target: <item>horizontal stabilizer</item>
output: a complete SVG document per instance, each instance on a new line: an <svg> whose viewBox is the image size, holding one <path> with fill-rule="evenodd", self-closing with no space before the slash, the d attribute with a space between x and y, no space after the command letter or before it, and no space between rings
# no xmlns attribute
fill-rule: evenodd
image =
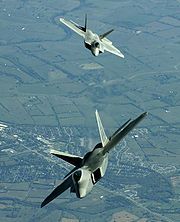
<svg viewBox="0 0 180 222"><path fill-rule="evenodd" d="M54 189L52 193L42 202L41 207L41 208L43 207L53 200L58 196L64 192L66 190L73 185L72 176L71 176L67 178L64 182Z"/></svg>
<svg viewBox="0 0 180 222"><path fill-rule="evenodd" d="M99 35L99 38L102 39L106 37L108 35L113 31L115 30L113 29L111 29L111 30L101 35Z"/></svg>
<svg viewBox="0 0 180 222"><path fill-rule="evenodd" d="M58 157L71 164L77 167L81 167L81 165L83 158L81 157L66 153L57 151L55 150L51 150L50 153Z"/></svg>

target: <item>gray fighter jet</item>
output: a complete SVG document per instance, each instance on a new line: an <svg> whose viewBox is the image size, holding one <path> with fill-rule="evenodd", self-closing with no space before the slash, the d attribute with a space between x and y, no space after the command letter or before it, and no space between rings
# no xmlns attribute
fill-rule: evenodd
<svg viewBox="0 0 180 222"><path fill-rule="evenodd" d="M60 18L60 21L63 23L78 34L84 38L84 43L86 48L90 50L94 56L98 56L100 53L104 53L105 50L116 55L121 57L124 58L124 56L117 48L113 46L111 41L106 38L107 35L111 33L114 29L112 29L109 31L103 34L99 35L92 32L91 30L87 29L87 14L85 17L85 26L83 27L72 21L70 22L62 18Z"/></svg>
<svg viewBox="0 0 180 222"><path fill-rule="evenodd" d="M65 177L66 178L63 183L56 187L52 193L42 202L41 207L46 205L70 187L70 192L74 192L78 198L82 198L86 196L92 189L95 184L104 176L108 163L108 156L110 151L143 119L147 115L147 111L139 116L139 117L132 121L130 119L121 126L111 137L107 138L102 125L99 115L96 109L96 117L100 135L101 142L97 144L91 152L86 153L84 158L77 156L53 150L50 150L52 154L66 161L75 166Z"/></svg>

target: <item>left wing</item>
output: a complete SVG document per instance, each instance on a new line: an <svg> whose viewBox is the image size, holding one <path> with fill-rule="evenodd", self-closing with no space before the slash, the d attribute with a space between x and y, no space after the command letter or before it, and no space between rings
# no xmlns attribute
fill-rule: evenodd
<svg viewBox="0 0 180 222"><path fill-rule="evenodd" d="M58 196L61 194L66 190L73 185L72 176L68 177L66 180L65 179L63 183L56 187L50 195L42 202L41 207L41 208L43 207L53 200Z"/></svg>
<svg viewBox="0 0 180 222"><path fill-rule="evenodd" d="M104 47L104 51L105 50L116 55L121 57L124 58L124 56L117 48L112 45L112 42L105 38L104 38L100 41L102 41Z"/></svg>
<svg viewBox="0 0 180 222"><path fill-rule="evenodd" d="M66 19L60 18L60 21L71 29L84 38L85 38L85 32L81 29L79 25L73 22L74 23L64 20Z"/></svg>

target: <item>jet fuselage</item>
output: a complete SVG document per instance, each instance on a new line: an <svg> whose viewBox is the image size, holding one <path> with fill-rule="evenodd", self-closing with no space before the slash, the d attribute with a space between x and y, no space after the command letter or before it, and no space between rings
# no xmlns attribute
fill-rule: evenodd
<svg viewBox="0 0 180 222"><path fill-rule="evenodd" d="M104 52L103 45L98 35L94 33L90 30L87 29L86 31L84 40L85 46L87 49L91 50L91 51L94 56L98 56L100 53Z"/></svg>
<svg viewBox="0 0 180 222"><path fill-rule="evenodd" d="M92 32L91 30L87 29L87 14L85 17L85 25L83 26L81 26L76 23L72 21L69 22L62 18L60 18L60 21L68 27L78 34L83 37L85 45L85 47L91 51L94 56L98 56L100 53L104 53L104 51L107 51L121 57L122 58L124 58L124 56L117 48L113 46L111 41L106 38L106 36L110 34L115 29L112 29L105 33L100 35L97 34Z"/></svg>
<svg viewBox="0 0 180 222"><path fill-rule="evenodd" d="M103 148L102 143L97 144L93 150L93 151L87 153L84 157L81 168L82 172L81 177L82 175L82 180L80 176L80 178L76 186L76 195L81 198L85 197L91 190L96 182L103 177L106 171L108 162L108 157L109 151L113 149L133 128L148 114L146 112L139 116L139 117L132 121L127 125L130 120L130 119L121 127L108 139L106 140L108 141L104 147ZM84 182L86 179L86 183ZM125 127L126 124L127 126Z"/></svg>
<svg viewBox="0 0 180 222"><path fill-rule="evenodd" d="M98 149L94 149L92 152L88 152L85 156L83 160L82 167L73 173L73 181L75 189L76 195L77 197L82 198L86 196L92 189L94 184L100 179L103 177L106 171L108 163L108 155L106 154L104 155L102 151L103 148L96 148Z"/></svg>
<svg viewBox="0 0 180 222"><path fill-rule="evenodd" d="M78 198L83 198L92 190L93 186L97 181L103 177L106 171L108 163L108 157L109 153L113 148L115 146L141 121L142 121L147 114L146 112L142 114L134 120L130 122L130 119L123 124L111 137L107 138L98 113L96 109L96 117L99 131L101 139L101 142L96 145L92 151L87 153L84 157L85 158L57 151L51 151L52 154L70 163L75 166L65 177L66 179L58 186L54 189L50 195L46 197L46 199L42 202L41 207L43 207L65 191L70 187L70 192L74 192Z"/></svg>
<svg viewBox="0 0 180 222"><path fill-rule="evenodd" d="M117 134L107 143L105 147L102 147L102 143L99 147L95 147L93 151L87 153L84 158L82 163L82 167L76 171L73 175L73 178L77 173L79 176L79 178L73 180L77 197L82 198L86 196L92 189L94 184L100 179L103 177L106 171L108 163L108 152L104 153L104 149L106 149L110 150L119 142L120 138L119 139L119 134Z"/></svg>

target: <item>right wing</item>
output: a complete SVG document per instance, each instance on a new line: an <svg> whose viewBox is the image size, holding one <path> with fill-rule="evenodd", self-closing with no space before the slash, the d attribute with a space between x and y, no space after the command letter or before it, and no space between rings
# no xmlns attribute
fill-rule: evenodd
<svg viewBox="0 0 180 222"><path fill-rule="evenodd" d="M124 55L115 47L114 47L110 41L108 43L108 39L104 38L101 40L103 42L104 50L105 50L111 53L121 57L124 58Z"/></svg>
<svg viewBox="0 0 180 222"><path fill-rule="evenodd" d="M109 139L109 142L105 148L104 146L103 154L106 154L104 153L108 152L114 148L112 147L115 147L125 136L135 128L137 124L138 124L147 116L147 112L146 112L142 114L134 120L130 122L130 119L119 128Z"/></svg>
<svg viewBox="0 0 180 222"><path fill-rule="evenodd" d="M66 190L73 185L72 176L68 177L65 181L64 179L64 182L55 188L51 194L47 197L46 198L42 203L41 205L41 209L43 207L53 200L58 196L64 192Z"/></svg>
<svg viewBox="0 0 180 222"><path fill-rule="evenodd" d="M60 21L71 29L84 38L85 38L85 32L78 27L81 27L77 24L73 22L74 23L64 20L66 19L60 18Z"/></svg>

